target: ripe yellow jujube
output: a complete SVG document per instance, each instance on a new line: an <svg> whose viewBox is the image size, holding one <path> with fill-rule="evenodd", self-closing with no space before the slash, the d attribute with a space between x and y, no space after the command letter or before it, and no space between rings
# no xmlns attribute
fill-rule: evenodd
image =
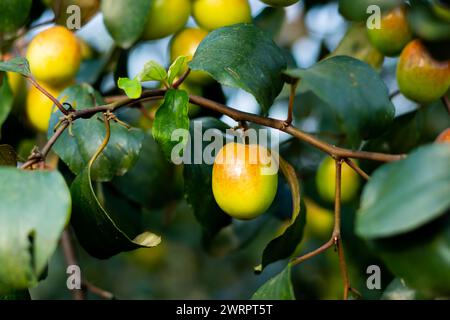
<svg viewBox="0 0 450 320"><path fill-rule="evenodd" d="M211 30L230 25L241 23L249 23L252 21L251 10L248 0L194 0L193 5L193 16L198 25L204 29Z"/></svg>
<svg viewBox="0 0 450 320"><path fill-rule="evenodd" d="M27 95L26 106L26 110L27 118L34 128L41 132L47 132L48 127L53 105L52 101L40 91L33 86L30 87ZM55 97L58 97L62 90L53 88L52 87L44 86L47 91Z"/></svg>
<svg viewBox="0 0 450 320"><path fill-rule="evenodd" d="M197 48L203 39L207 36L208 32L205 30L197 28L186 28L181 31L175 35L172 39L170 43L170 54L171 62L176 61L174 60L180 56L187 56L189 62L191 61L194 55ZM200 71L192 71L188 77L186 81L198 84L205 84L211 81L211 77L207 73ZM185 68L187 69L187 65Z"/></svg>
<svg viewBox="0 0 450 320"><path fill-rule="evenodd" d="M248 220L256 218L267 210L272 203L276 195L278 180L278 167L275 163L275 159L266 148L258 145L247 145L239 143L227 143L219 152L214 163L212 177L212 188L215 200L221 209L229 215L237 219Z"/></svg>
<svg viewBox="0 0 450 320"><path fill-rule="evenodd" d="M177 32L184 27L190 15L191 9L191 4L190 0L152 0L149 14L147 19L147 23L144 29L143 38L149 40L159 39L168 36Z"/></svg>
<svg viewBox="0 0 450 320"><path fill-rule="evenodd" d="M55 26L43 31L33 38L28 48L27 54L27 58L29 62L32 73L37 80L50 86L62 86L74 79L79 69L81 58L81 50L79 42L76 36L70 31L64 27L60 26Z"/></svg>

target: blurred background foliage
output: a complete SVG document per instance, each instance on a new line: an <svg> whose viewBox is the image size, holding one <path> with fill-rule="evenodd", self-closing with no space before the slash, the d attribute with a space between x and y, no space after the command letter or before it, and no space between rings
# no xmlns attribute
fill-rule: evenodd
<svg viewBox="0 0 450 320"><path fill-rule="evenodd" d="M202 231L183 195L183 169L167 163L149 134L144 145L145 159L126 175L104 185L105 205L111 210L123 211L134 210L142 213L149 229L163 236L162 245L152 249L142 249L117 255L108 260L99 260L91 257L78 245L77 250L84 277L94 284L114 293L118 298L129 299L247 299L268 279L284 268L285 260L271 265L260 275L255 275L252 268L260 263L262 250L289 216L292 209L290 190L282 177L277 196L268 214L250 222L233 221L206 249L202 241ZM339 13L337 1L305 0L284 9L269 8L257 0L250 0L254 22L271 34L278 45L286 50L291 66L307 68L328 55L348 54L367 62L379 71L390 92L398 90L395 76L396 58L385 58L369 44L361 25L347 21ZM85 55L76 81L89 83L106 97L122 93L115 87L118 77L135 77L146 61L153 59L166 66L170 65L168 47L171 37L150 41L140 41L128 49L117 48L104 25L101 13L97 13L99 2L94 0L83 0L83 28L76 33L85 43ZM343 237L352 285L360 291L365 299L420 297L415 291L405 287L401 280L395 278L367 244L354 234L354 218L359 205L359 196L343 204ZM315 249L328 239L333 221L333 204L324 200L318 195L315 176L324 154L283 134L280 147L281 153L295 168L300 178L303 197L307 207L307 221L304 238L296 250L298 254ZM365 150L398 153L408 152L419 145L433 141L442 130L450 126L450 121L441 101L423 107L397 94L393 99L397 118L391 128L385 135L362 146ZM336 252L329 251L292 269L293 285L297 299L336 299L342 297L342 284ZM309 92L299 92L296 100L294 125L328 142L342 146L348 145L347 139L328 110L326 104ZM1 143L13 145L22 160L26 159L34 145L43 145L46 136L35 132L24 117L25 85L18 81L15 107L2 128ZM60 247L49 263L47 279L29 291L33 299L67 299L71 297L66 287L67 274ZM215 82L206 86L192 88L192 92L249 112L261 112L254 98L241 90L224 88ZM150 132L151 120L158 105L153 103L145 106L147 111L143 114L137 110L120 111L119 117L127 122ZM52 19L51 1L33 0L29 27ZM371 265L381 266L383 290L368 290L366 284L366 268ZM285 118L288 90L282 92L268 116ZM152 195L134 193L133 177L142 176ZM361 166L370 174L381 164L372 162L361 161ZM57 164L68 182L75 178L63 162ZM204 110L192 110L191 117L221 116ZM424 19L414 16L418 30L431 30L424 27ZM34 28L23 40L25 44L43 28ZM224 116L220 119L231 126L237 125L232 119ZM24 55L22 43L13 54ZM430 38L442 36L431 31ZM187 26L196 26L191 17ZM51 156L49 160L57 163L56 156Z"/></svg>

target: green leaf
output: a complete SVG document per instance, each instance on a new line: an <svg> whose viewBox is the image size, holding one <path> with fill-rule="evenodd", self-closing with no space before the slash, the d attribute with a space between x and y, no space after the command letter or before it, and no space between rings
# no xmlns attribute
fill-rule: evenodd
<svg viewBox="0 0 450 320"><path fill-rule="evenodd" d="M348 28L347 32L341 41L338 46L329 56L339 56L344 55L352 57L360 60L367 63L375 69L378 70L381 68L384 60L384 55L372 45L368 37L367 32L367 27L365 23L354 23Z"/></svg>
<svg viewBox="0 0 450 320"><path fill-rule="evenodd" d="M166 81L168 76L166 71L163 66L162 66L157 62L152 60L145 63L144 68L141 72L138 77L139 81L143 82L148 81Z"/></svg>
<svg viewBox="0 0 450 320"><path fill-rule="evenodd" d="M119 1L115 0L102 0L101 5L101 10L103 14L104 22L110 34L117 45L125 49L130 48L133 44L133 43L139 39L144 29L147 19L148 13L150 9L151 1L145 0L123 0Z"/></svg>
<svg viewBox="0 0 450 320"><path fill-rule="evenodd" d="M280 155L280 168L289 184L291 190L293 207L291 218L284 232L269 243L264 250L261 265L255 268L256 272L261 272L266 266L276 261L290 257L295 251L300 242L303 237L303 232L306 221L306 208L301 200L299 181L294 168L285 160Z"/></svg>
<svg viewBox="0 0 450 320"><path fill-rule="evenodd" d="M173 175L174 166L167 161L161 149L151 135L145 135L139 157L134 167L129 170L128 173L123 176L115 178L112 183L123 195L147 208L158 208L165 204L173 192L173 186L170 182Z"/></svg>
<svg viewBox="0 0 450 320"><path fill-rule="evenodd" d="M91 176L94 181L109 181L115 176L120 176L125 174L134 165L137 160L144 136L143 132L139 129L128 129L115 122L111 122L111 138L107 147L97 160L91 169ZM105 130L103 122L98 120L97 115L89 119L80 119L74 122L72 129L74 136L70 136L68 129L64 132L54 145L53 149L58 155L68 166L74 174L80 174L86 166L88 162L103 141ZM100 94L87 84L73 86L66 89L60 94L60 98L69 103L76 109L80 110L99 105L103 105L104 102ZM49 139L53 134L53 128L63 114L56 108L51 117L48 134Z"/></svg>
<svg viewBox="0 0 450 320"><path fill-rule="evenodd" d="M0 166L11 166L16 167L17 163L17 155L13 147L9 145L3 144L5 145L0 145Z"/></svg>
<svg viewBox="0 0 450 320"><path fill-rule="evenodd" d="M369 245L376 254L379 255L391 273L404 280L406 285L412 289L416 290L427 299L434 298L450 297L450 210L446 215L412 232L399 236L369 241Z"/></svg>
<svg viewBox="0 0 450 320"><path fill-rule="evenodd" d="M135 78L136 79L123 78L119 78L118 81L118 87L123 90L124 90L127 96L131 99L136 99L140 97L142 93L142 88L141 84L139 80Z"/></svg>
<svg viewBox="0 0 450 320"><path fill-rule="evenodd" d="M7 118L12 108L14 100L13 93L9 84L9 83L5 77L2 82L0 78L0 138L1 136L1 129L2 125ZM0 76L1 78L2 76L1 72L0 71Z"/></svg>
<svg viewBox="0 0 450 320"><path fill-rule="evenodd" d="M282 27L285 20L286 14L284 8L278 7L279 8L271 7L265 7L261 12L254 20L255 25L264 30L272 38L276 37L280 32Z"/></svg>
<svg viewBox="0 0 450 320"><path fill-rule="evenodd" d="M7 71L19 73L27 77L27 76L31 76L31 73L28 62L25 58L21 57L16 57L14 58L9 60L5 62L0 61L0 71Z"/></svg>
<svg viewBox="0 0 450 320"><path fill-rule="evenodd" d="M110 205L109 208L118 208L117 201L121 201L119 196L109 198L97 196L92 183L89 165L75 178L71 186L71 193L74 200L72 217L71 222L78 240L85 250L91 255L100 259L105 259L122 252L144 247L152 247L156 246L161 242L161 238L152 232L146 231L142 232L140 223L141 213L128 209L122 212L108 211L105 207L110 201L115 201L115 205ZM102 185L97 183L97 189L102 191Z"/></svg>
<svg viewBox="0 0 450 320"><path fill-rule="evenodd" d="M0 3L0 33L10 33L14 32L26 23L32 4L32 0L2 0Z"/></svg>
<svg viewBox="0 0 450 320"><path fill-rule="evenodd" d="M173 83L176 78L184 68L187 58L186 56L180 56L176 58L176 59L171 65L169 68L168 75L168 83L171 84Z"/></svg>
<svg viewBox="0 0 450 320"><path fill-rule="evenodd" d="M370 181L366 184L362 196L361 203L356 222L356 231L359 236L368 239L392 236L413 230L427 223L443 214L450 206L450 148L446 145L430 145L419 148L412 153L404 160L382 166L373 174Z"/></svg>
<svg viewBox="0 0 450 320"><path fill-rule="evenodd" d="M58 172L38 171L25 171L10 167L0 167L0 262L0 294L23 289L36 285L40 276L45 269L48 261L56 249L61 233L68 222L70 215L71 201L69 191L63 177Z"/></svg>
<svg viewBox="0 0 450 320"><path fill-rule="evenodd" d="M171 159L171 156L173 148L180 143L185 144L187 143L189 124L188 110L189 102L189 97L187 91L171 89L166 92L163 104L157 110L152 130L153 136L161 147L167 159ZM177 140L172 139L172 135L178 132L180 135Z"/></svg>
<svg viewBox="0 0 450 320"><path fill-rule="evenodd" d="M278 96L283 86L282 73L287 64L284 53L265 32L251 24L240 24L217 29L208 34L199 46L190 65L190 69L205 71L221 84L242 89L252 94L261 106L264 113L268 111L274 100Z"/></svg>
<svg viewBox="0 0 450 320"><path fill-rule="evenodd" d="M289 76L301 79L299 88L302 92L311 91L327 104L334 111L353 146L357 147L362 139L374 138L382 134L387 127L392 123L395 113L395 109L389 98L388 89L378 74L367 64L359 60L345 56L336 56L322 61L307 69L291 69L286 72Z"/></svg>
<svg viewBox="0 0 450 320"><path fill-rule="evenodd" d="M291 280L291 267L289 264L283 271L268 281L259 288L254 294L251 299L254 300L295 300L294 292Z"/></svg>
<svg viewBox="0 0 450 320"><path fill-rule="evenodd" d="M212 165L204 163L199 164L195 164L193 152L186 152L184 156L189 159L189 163L184 164L184 185L186 198L188 202L193 209L195 217L202 227L204 244L207 245L210 240L223 228L231 223L231 217L223 212L216 203L212 190ZM209 142L194 138L199 136L203 138L203 133L209 129L216 129L218 134L225 132L229 127L219 120L214 118L198 118L190 124L190 136L198 143L200 140L202 143L201 147L202 153ZM191 145L192 141L190 141L187 150L195 149L195 145ZM225 142L225 137L223 134L223 145Z"/></svg>

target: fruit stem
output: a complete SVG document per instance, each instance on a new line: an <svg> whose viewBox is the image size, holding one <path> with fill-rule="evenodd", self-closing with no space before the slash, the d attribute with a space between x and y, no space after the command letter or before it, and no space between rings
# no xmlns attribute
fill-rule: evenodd
<svg viewBox="0 0 450 320"><path fill-rule="evenodd" d="M31 82L31 84L32 84L40 91L52 101L64 115L68 115L69 113L69 111L65 109L63 105L59 102L57 98L56 98L51 94L44 88L31 76L25 78Z"/></svg>

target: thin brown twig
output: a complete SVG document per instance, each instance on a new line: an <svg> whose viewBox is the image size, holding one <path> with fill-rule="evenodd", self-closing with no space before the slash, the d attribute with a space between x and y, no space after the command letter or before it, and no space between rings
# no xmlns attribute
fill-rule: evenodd
<svg viewBox="0 0 450 320"><path fill-rule="evenodd" d="M26 77L26 79L30 81L31 85L32 84L40 91L52 101L64 115L66 115L70 112L67 110L66 110L59 100L51 94L44 88L31 76L30 77Z"/></svg>
<svg viewBox="0 0 450 320"><path fill-rule="evenodd" d="M179 79L175 81L172 85L173 88L176 89L184 82L189 75L191 71L191 70L189 67L182 75Z"/></svg>
<svg viewBox="0 0 450 320"><path fill-rule="evenodd" d="M365 172L354 162L350 159L346 158L344 160L349 166L350 167L363 178L368 181L370 178L370 176Z"/></svg>
<svg viewBox="0 0 450 320"><path fill-rule="evenodd" d="M70 233L70 230L66 228L62 233L61 242L62 247L66 263L68 266L73 265L77 265L78 267L78 262L77 260L75 251L72 240L72 237ZM73 298L76 300L85 300L86 298L85 292L81 289L74 289L72 290Z"/></svg>
<svg viewBox="0 0 450 320"><path fill-rule="evenodd" d="M60 136L69 125L69 122L65 121L61 125L47 142L40 152L38 152L36 157L31 156L21 167L21 169L26 169L32 166L37 163L42 161L45 159L55 143Z"/></svg>
<svg viewBox="0 0 450 320"><path fill-rule="evenodd" d="M293 120L293 108L295 100L296 90L298 84L298 80L296 81L290 85L290 92L288 108L288 113L286 121L285 119L285 124L290 126Z"/></svg>
<svg viewBox="0 0 450 320"><path fill-rule="evenodd" d="M333 235L334 241L338 252L339 262L340 269L344 284L344 291L343 296L344 300L348 300L348 294L350 286L344 252L340 228L341 228L341 193L342 171L342 167L343 159L336 159L335 162L336 167L335 190L335 221Z"/></svg>
<svg viewBox="0 0 450 320"><path fill-rule="evenodd" d="M115 300L116 298L114 294L108 291L96 286L91 283L87 281L83 281L82 284L82 289L86 292L90 292L106 300Z"/></svg>

